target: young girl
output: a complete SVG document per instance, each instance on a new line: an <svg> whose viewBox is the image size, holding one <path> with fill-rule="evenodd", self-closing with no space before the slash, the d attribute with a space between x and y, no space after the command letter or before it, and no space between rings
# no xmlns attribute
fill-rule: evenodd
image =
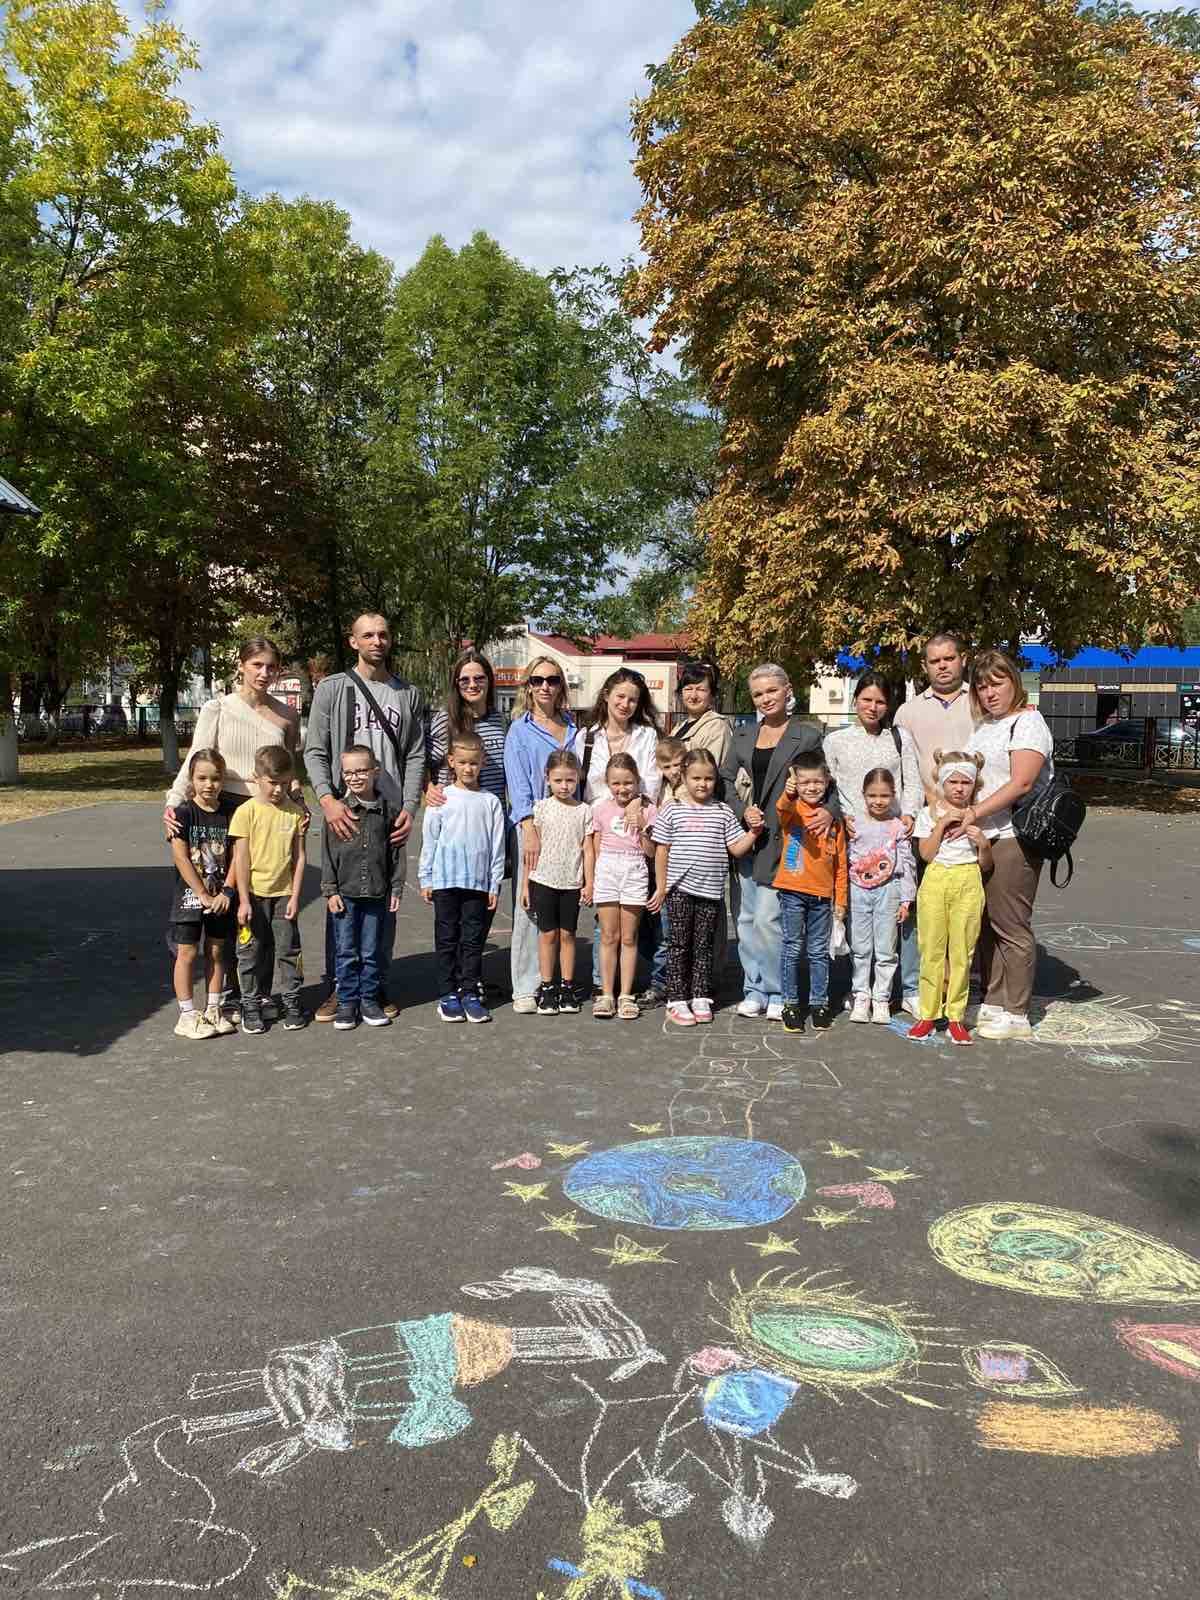
<svg viewBox="0 0 1200 1600"><path fill-rule="evenodd" d="M929 1038L944 1008L949 1036L955 1045L969 1046L973 1042L964 1022L972 960L981 925L984 902L982 871L991 868L991 843L976 825L963 826L962 815L973 802L979 785L983 756L936 750L933 755L937 796L933 811L928 805L921 808L914 830L922 858L927 864L917 899L920 934L920 1021L908 1032L911 1039ZM948 981L944 979L947 956L950 964Z"/></svg>
<svg viewBox="0 0 1200 1600"><path fill-rule="evenodd" d="M633 988L636 968L638 927L649 896L648 856L654 851L649 835L658 811L648 800L632 807L640 792L641 780L636 762L627 754L618 754L609 758L603 775L608 797L593 805L588 841L593 892L600 937L600 993L593 1003L592 1014L598 1018L636 1019L640 1014ZM619 953L621 988L619 996L614 1000Z"/></svg>
<svg viewBox="0 0 1200 1600"><path fill-rule="evenodd" d="M901 925L907 920L916 891L915 864L902 820L897 815L896 783L892 773L883 767L868 772L862 786L866 817L861 816L849 844L850 928L853 963L851 1022L889 1024L891 984L898 964L898 939Z"/></svg>
<svg viewBox="0 0 1200 1600"><path fill-rule="evenodd" d="M727 882L729 858L749 854L762 827L746 832L735 818L729 806L715 799L719 771L710 751L698 749L688 753L683 762L684 798L662 809L653 828L659 889L649 903L652 912L665 902L668 931L668 1021L683 1027L712 1021L712 966L714 933Z"/></svg>
<svg viewBox="0 0 1200 1600"><path fill-rule="evenodd" d="M175 873L170 935L175 946L174 987L180 1013L174 1032L187 1039L198 1040L237 1032L222 1010L228 980L230 943L236 928L232 906L233 854L228 845L229 821L238 803L237 797L222 795L227 763L215 749L194 749L186 766L192 797L173 808L178 831L171 841ZM198 1013L193 1000L196 959L202 936L205 944L207 1008Z"/></svg>
<svg viewBox="0 0 1200 1600"><path fill-rule="evenodd" d="M574 986L576 928L580 903L592 903L594 862L584 844L591 829L592 808L579 801L580 763L571 750L553 751L546 764L546 778L551 795L534 802L532 817L539 845L536 863L531 869L527 856L520 901L537 925L540 985L535 996L538 1014L578 1013L581 1007ZM555 984L556 963L561 979Z"/></svg>

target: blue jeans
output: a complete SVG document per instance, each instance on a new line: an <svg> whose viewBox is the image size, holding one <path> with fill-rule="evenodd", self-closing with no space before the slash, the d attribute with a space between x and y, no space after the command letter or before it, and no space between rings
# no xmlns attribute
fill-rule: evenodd
<svg viewBox="0 0 1200 1600"><path fill-rule="evenodd" d="M911 903L908 919L899 927L899 961L901 998L916 997L919 991L920 957L917 933L917 903L915 897Z"/></svg>
<svg viewBox="0 0 1200 1600"><path fill-rule="evenodd" d="M740 890L737 924L739 959L744 973L744 995L768 1004L780 1002L783 992L780 971L781 917L779 892L772 887L755 882L750 858L744 857L738 860L738 882Z"/></svg>
<svg viewBox="0 0 1200 1600"><path fill-rule="evenodd" d="M664 995L667 990L667 969L669 926L669 916L666 901L657 914L645 914L639 926L639 951L649 963L649 987Z"/></svg>
<svg viewBox="0 0 1200 1600"><path fill-rule="evenodd" d="M854 882L850 886L850 938L853 957L852 991L857 996L870 996L877 1001L888 1001L897 964L899 925L896 919L901 900L899 883L894 879L876 888L864 888ZM874 977L872 981L872 957L874 961Z"/></svg>
<svg viewBox="0 0 1200 1600"><path fill-rule="evenodd" d="M385 928L389 918L387 899L345 899L345 910L339 914L330 914L335 946L336 991L339 1004L358 1003L365 1000L379 1000Z"/></svg>
<svg viewBox="0 0 1200 1600"><path fill-rule="evenodd" d="M809 984L808 1004L814 1008L827 1005L829 997L829 946L833 906L830 900L803 892L780 890L777 895L780 903L782 930L782 992L785 1003L796 1004L799 998L798 968L801 958L807 957Z"/></svg>
<svg viewBox="0 0 1200 1600"><path fill-rule="evenodd" d="M388 900L378 901L361 901L357 903L369 905L378 904L383 906L383 922L378 942L378 980L376 986L376 994L386 991L387 983L395 940L396 914L387 910ZM340 999L339 960L335 923L337 919L327 910L325 930L325 979L337 989ZM363 990L364 995L369 991Z"/></svg>

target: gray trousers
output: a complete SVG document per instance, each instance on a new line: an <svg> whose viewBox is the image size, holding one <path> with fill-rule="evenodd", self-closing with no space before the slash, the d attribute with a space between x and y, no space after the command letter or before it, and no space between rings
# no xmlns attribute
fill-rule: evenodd
<svg viewBox="0 0 1200 1600"><path fill-rule="evenodd" d="M276 964L280 974L280 992L285 1005L298 1003L302 981L301 948L298 918L289 920L284 915L288 896L258 896L251 894L250 940L243 943L239 934L236 947L239 977L244 1001L259 1005L271 995Z"/></svg>

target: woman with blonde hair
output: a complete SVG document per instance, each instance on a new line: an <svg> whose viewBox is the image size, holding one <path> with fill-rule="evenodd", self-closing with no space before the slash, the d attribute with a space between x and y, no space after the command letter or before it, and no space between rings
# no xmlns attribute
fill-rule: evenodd
<svg viewBox="0 0 1200 1600"><path fill-rule="evenodd" d="M525 676L521 705L509 729L504 745L503 762L509 802L509 820L515 831L511 957L513 1008L519 1015L537 1013L536 994L540 984L537 926L521 902L520 890L526 866L535 867L541 848L533 816L535 803L548 794L546 771L550 757L564 748L571 748L577 732L575 720L568 708L565 679L561 665L551 656L540 656L530 663Z"/></svg>

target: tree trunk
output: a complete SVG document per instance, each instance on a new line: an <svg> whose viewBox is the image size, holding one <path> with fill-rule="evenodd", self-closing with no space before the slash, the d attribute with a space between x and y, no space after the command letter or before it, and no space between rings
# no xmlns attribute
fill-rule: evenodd
<svg viewBox="0 0 1200 1600"><path fill-rule="evenodd" d="M179 744L175 720L178 697L179 668L173 661L169 666L164 662L160 669L159 709L160 715L160 734L164 769L172 777L177 773L180 761Z"/></svg>
<svg viewBox="0 0 1200 1600"><path fill-rule="evenodd" d="M12 681L10 672L0 670L0 786L9 786L19 783L18 743L15 719L12 714Z"/></svg>

